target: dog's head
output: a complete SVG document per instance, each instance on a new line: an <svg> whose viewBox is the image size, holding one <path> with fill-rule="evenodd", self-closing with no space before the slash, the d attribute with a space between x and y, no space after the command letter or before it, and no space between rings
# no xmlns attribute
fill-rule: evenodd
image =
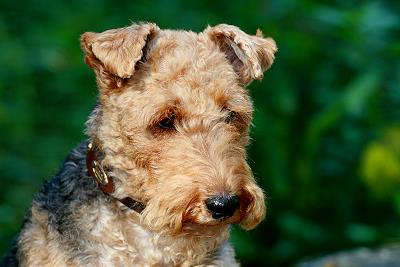
<svg viewBox="0 0 400 267"><path fill-rule="evenodd" d="M273 63L276 46L272 39L263 37L259 30L256 35L248 35L236 27L223 24L207 28L199 34L187 31L160 30L154 23L144 23L98 33L86 33L82 35L81 44L85 54L85 61L95 72L100 93L99 102L87 124L87 134L105 154L103 165L107 166L116 182L115 197L131 197L147 203L142 215L142 223L151 229L178 232L197 226L225 226L232 223L240 223L244 229L254 228L265 216L265 205L263 192L256 184L246 160L246 146L249 141L249 127L251 123L253 110L251 101L244 87L255 79L261 79L264 71Z"/></svg>

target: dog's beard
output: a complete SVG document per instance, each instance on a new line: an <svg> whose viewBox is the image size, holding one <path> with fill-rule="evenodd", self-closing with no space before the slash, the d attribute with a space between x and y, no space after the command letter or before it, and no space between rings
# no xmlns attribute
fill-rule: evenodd
<svg viewBox="0 0 400 267"><path fill-rule="evenodd" d="M256 184L250 184L240 192L240 207L231 217L223 219L214 219L209 211L208 211L204 201L206 199L198 190L194 190L192 186L185 187L183 186L161 190L155 197L150 199L142 215L142 223L151 230L157 232L167 232L171 234L176 234L188 232L198 232L215 229L219 227L225 227L230 224L239 224L245 229L251 229L260 223L265 216L265 209L264 196L262 191Z"/></svg>

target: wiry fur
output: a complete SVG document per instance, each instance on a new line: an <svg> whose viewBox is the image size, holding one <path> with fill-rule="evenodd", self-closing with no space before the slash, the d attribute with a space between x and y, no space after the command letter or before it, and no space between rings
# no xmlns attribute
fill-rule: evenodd
<svg viewBox="0 0 400 267"><path fill-rule="evenodd" d="M15 259L23 266L236 266L233 248L228 243L230 223L238 223L245 229L253 229L265 216L265 206L263 192L256 184L246 160L246 148L253 107L244 86L254 79L260 79L263 72L272 64L276 47L273 39L263 38L260 32L255 36L247 35L236 27L228 25L209 27L201 33L161 30L153 23L145 23L99 33L84 33L81 40L86 62L95 71L100 94L98 103L87 123L88 138L103 152L101 162L115 182L116 191L110 197L102 193L92 179L87 176L85 142L71 152L60 171L44 188L34 201L17 242ZM240 208L227 220L214 220L204 204L208 197L225 193L234 194L240 197ZM147 204L142 214L135 213L114 199L128 196ZM174 129L161 129L158 123L165 117L174 117Z"/></svg>

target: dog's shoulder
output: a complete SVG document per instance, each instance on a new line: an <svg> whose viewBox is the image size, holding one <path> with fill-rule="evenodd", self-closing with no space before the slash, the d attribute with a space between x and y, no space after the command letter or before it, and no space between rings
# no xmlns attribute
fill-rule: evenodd
<svg viewBox="0 0 400 267"><path fill-rule="evenodd" d="M58 173L50 180L44 183L43 187L39 194L35 197L34 202L37 206L46 211L49 217L49 223L52 224L54 223L58 225L63 219L73 206L75 206L77 201L87 204L91 202L96 198L101 197L101 192L97 187L95 182L87 175L86 162L86 153L87 141L83 141L67 155Z"/></svg>

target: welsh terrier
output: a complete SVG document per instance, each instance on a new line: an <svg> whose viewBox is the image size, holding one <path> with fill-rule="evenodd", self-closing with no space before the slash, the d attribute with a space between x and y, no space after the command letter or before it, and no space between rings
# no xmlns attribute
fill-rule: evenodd
<svg viewBox="0 0 400 267"><path fill-rule="evenodd" d="M82 143L69 154L57 175L45 185L41 193L35 198L12 250L2 264L8 266L238 266L233 249L228 240L230 225L238 223L243 229L252 229L264 219L266 210L263 192L256 183L246 159L246 147L249 142L249 127L251 123L253 107L245 86L255 79L261 79L264 71L270 67L277 49L273 39L264 37L259 29L256 35L248 35L235 26L223 24L207 28L202 32L160 30L155 23L141 23L100 33L86 32L80 38L87 65L94 70L99 91L98 101L87 122L86 129L88 140Z"/></svg>

